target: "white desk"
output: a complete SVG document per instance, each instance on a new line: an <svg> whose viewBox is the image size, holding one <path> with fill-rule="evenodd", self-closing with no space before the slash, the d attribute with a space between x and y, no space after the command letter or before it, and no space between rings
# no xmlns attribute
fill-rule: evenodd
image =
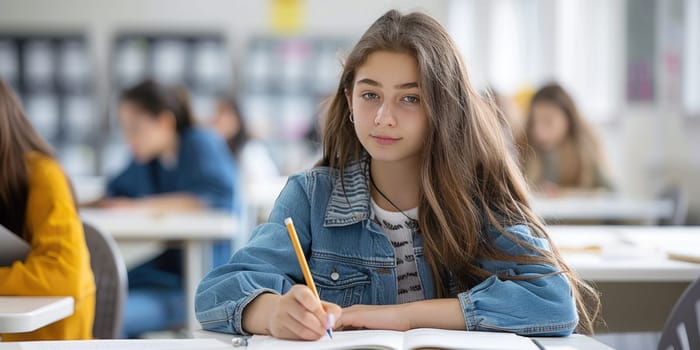
<svg viewBox="0 0 700 350"><path fill-rule="evenodd" d="M194 293L199 282L211 268L210 254L213 241L233 239L235 235L239 234L237 220L227 213L210 212L158 214L141 211L129 210L106 210L84 209L80 212L82 219L103 229L114 237L118 241L177 241L181 243L184 251L184 282L186 300L187 324L189 331L198 327L194 312Z"/></svg>
<svg viewBox="0 0 700 350"><path fill-rule="evenodd" d="M72 297L36 297L14 296L0 296L0 333L17 333L30 332L55 322L63 319L72 315L74 311L74 301Z"/></svg>
<svg viewBox="0 0 700 350"><path fill-rule="evenodd" d="M556 246L561 250L566 262L585 279L600 282L690 282L700 277L700 264L672 260L667 257L668 251L694 249L700 257L700 227L616 226L548 226L549 233Z"/></svg>
<svg viewBox="0 0 700 350"><path fill-rule="evenodd" d="M532 210L548 222L554 223L558 220L599 220L633 221L647 223L652 223L661 218L670 218L673 213L673 203L669 200L647 200L626 198L612 195L608 196L574 197L552 198L535 197L531 199Z"/></svg>
<svg viewBox="0 0 700 350"><path fill-rule="evenodd" d="M141 350L145 349L152 350L232 350L231 343L223 343L214 339L117 339L115 340L90 340L68 341L36 341L16 342L0 343L0 350L97 350L101 349L106 350Z"/></svg>
<svg viewBox="0 0 700 350"><path fill-rule="evenodd" d="M669 259L666 253L679 249L700 257L700 227L607 226L549 226L548 230L555 244L570 267L586 280L594 282L596 288L601 294L603 318L606 322L606 326L598 328L599 332L660 332L675 303L689 284L700 276L700 264Z"/></svg>
<svg viewBox="0 0 700 350"><path fill-rule="evenodd" d="M573 335L568 337L553 338L549 337L537 337L538 342L546 348L544 349L555 349L568 350L572 349L589 350L612 350L612 348L590 337L582 335ZM232 340L235 335L230 334L206 331L200 329L193 332L193 338L215 339L228 344L232 344Z"/></svg>

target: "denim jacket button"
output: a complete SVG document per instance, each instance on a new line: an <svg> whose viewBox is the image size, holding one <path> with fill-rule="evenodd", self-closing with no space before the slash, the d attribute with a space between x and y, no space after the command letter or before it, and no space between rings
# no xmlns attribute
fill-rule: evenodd
<svg viewBox="0 0 700 350"><path fill-rule="evenodd" d="M337 281L338 280L340 276L338 272L332 272L330 276L333 281Z"/></svg>

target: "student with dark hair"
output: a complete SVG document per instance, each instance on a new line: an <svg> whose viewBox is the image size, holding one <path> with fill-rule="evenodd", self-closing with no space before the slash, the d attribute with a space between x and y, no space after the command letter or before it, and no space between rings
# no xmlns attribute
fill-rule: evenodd
<svg viewBox="0 0 700 350"><path fill-rule="evenodd" d="M82 224L77 212L74 198L69 181L54 157L49 147L33 128L25 114L17 97L5 82L0 80L0 170L0 224L31 244L31 250L23 261L16 261L10 266L0 266L0 295L47 296L73 296L75 304L73 314L65 319L46 326L32 332L15 334L0 334L2 341L86 339L91 339L95 305L95 286Z"/></svg>
<svg viewBox="0 0 700 350"><path fill-rule="evenodd" d="M187 92L182 87L170 88L149 80L141 83L123 92L120 99L119 115L127 142L134 158L128 167L108 183L107 197L99 202L99 206L112 208L117 207L143 208L163 212L210 209L236 212L239 206L235 162L229 155L224 141L212 132L195 126L195 119L192 113ZM126 336L133 337L145 332L181 326L184 320L182 284L182 255L180 249L169 249L155 259L129 272L129 294L124 323ZM214 247L213 264L217 265L226 261L231 255L231 241L222 241Z"/></svg>

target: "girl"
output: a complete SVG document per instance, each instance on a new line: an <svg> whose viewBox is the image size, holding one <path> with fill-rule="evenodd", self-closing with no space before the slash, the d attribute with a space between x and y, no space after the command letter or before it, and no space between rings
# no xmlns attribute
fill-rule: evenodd
<svg viewBox="0 0 700 350"><path fill-rule="evenodd" d="M324 158L311 170L290 177L267 223L256 228L248 245L237 251L228 263L209 273L199 285L196 300L197 317L205 329L242 334L265 334L292 339L317 339L323 336L325 327L405 330L420 327L514 332L529 335L569 335L576 327L589 332L594 314L584 307L584 295L596 298L592 290L569 271L547 236L544 227L529 208L525 183L508 151L496 114L470 85L460 54L445 30L436 20L422 13L403 15L393 9L377 20L361 38L347 58L338 89L330 102L324 133ZM322 302L316 300L304 281L282 220L292 216Z"/></svg>
<svg viewBox="0 0 700 350"><path fill-rule="evenodd" d="M104 207L142 207L164 211L212 208L234 211L238 204L234 196L234 188L237 181L233 161L228 157L226 148L222 140L212 133L196 127L187 92L182 87L170 88L162 86L154 81L147 80L123 92L120 103L119 113L126 139L134 158L129 166L109 182L107 189L108 197L99 204Z"/></svg>
<svg viewBox="0 0 700 350"><path fill-rule="evenodd" d="M238 209L234 161L230 156L222 139L209 131L195 127L187 93L181 88L167 88L153 81L145 81L123 92L119 108L121 122L134 159L124 171L109 182L107 190L108 197L98 204L104 207L136 207L159 211L200 210L208 208L233 212ZM129 294L124 320L125 336L134 337L144 332L178 327L184 322L182 283L182 257L180 249L168 249L158 257L129 271ZM212 253L214 266L224 263L231 255L231 241L222 241L215 245Z"/></svg>
<svg viewBox="0 0 700 350"><path fill-rule="evenodd" d="M559 84L549 84L537 91L531 102L526 128L527 138L532 146L531 150L523 152L526 175L531 184L546 195L554 196L570 193L587 193L612 190L612 186L606 175L603 156L599 141L592 127L583 119L569 94Z"/></svg>
<svg viewBox="0 0 700 350"><path fill-rule="evenodd" d="M266 179L274 179L280 176L279 170L271 158L268 150L263 142L252 138L249 133L237 102L233 95L220 98L216 109L216 113L211 123L212 129L225 139L231 153L239 165L243 181L249 183L256 181L263 181Z"/></svg>
<svg viewBox="0 0 700 350"><path fill-rule="evenodd" d="M81 221L77 212L69 181L54 158L48 146L39 136L26 117L18 99L6 83L0 80L0 180L0 224L29 242L32 248L24 261L17 261L7 267L0 267L0 295L49 296L73 296L75 304L73 315L65 319L28 333L1 335L3 341L36 340L91 339L95 304L95 286Z"/></svg>

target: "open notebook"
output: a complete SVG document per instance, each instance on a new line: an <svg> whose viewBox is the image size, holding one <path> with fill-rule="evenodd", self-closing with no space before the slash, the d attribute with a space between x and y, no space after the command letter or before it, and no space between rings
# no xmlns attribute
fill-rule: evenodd
<svg viewBox="0 0 700 350"><path fill-rule="evenodd" d="M285 350L328 350L342 349L346 350L359 349L395 350L439 349L470 350L536 350L540 348L528 338L508 333L454 331L422 328L404 332L376 330L343 331L334 333L333 340L326 337L314 342L281 340L268 336L253 336L248 342L248 350L276 349Z"/></svg>

